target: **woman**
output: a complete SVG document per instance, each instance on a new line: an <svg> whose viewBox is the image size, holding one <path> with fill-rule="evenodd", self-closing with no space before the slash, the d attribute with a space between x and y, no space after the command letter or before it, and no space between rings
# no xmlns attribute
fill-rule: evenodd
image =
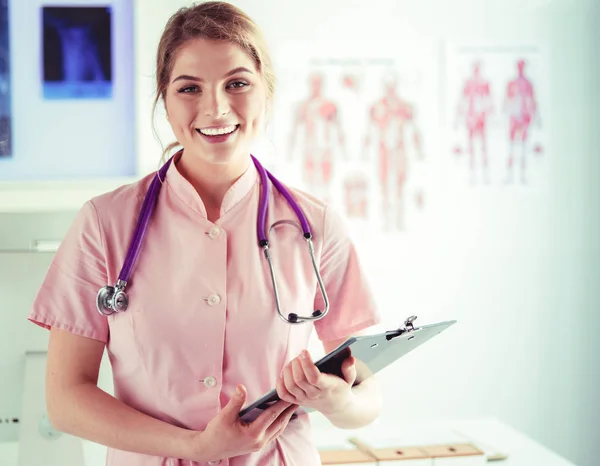
<svg viewBox="0 0 600 466"><path fill-rule="evenodd" d="M47 407L50 420L57 429L108 446L108 465L140 466L190 464L271 465L320 465L316 450L311 441L307 414L290 419L298 405L316 408L340 428L354 428L371 422L379 412L379 393L372 378L352 389L355 373L353 358L344 361L344 379L320 373L305 350L313 327L328 352L348 337L380 321L352 244L338 216L319 201L298 190L290 190L312 227L315 255L330 302L329 313L313 323L290 325L278 316L268 264L257 240L257 217L262 183L250 154L251 143L262 130L275 85L271 63L259 31L245 14L227 3L209 2L179 10L168 22L160 42L157 57L157 102L162 98L171 127L181 148L160 180L160 192L127 288L128 310L105 316L95 310L98 288L115 283L123 266L144 198L156 173L85 203L55 257L28 319L50 330L47 376ZM284 224L269 231L282 309L305 317L324 305L304 238L295 227ZM281 399L248 425L239 420L239 410L275 386ZM283 196L268 182L269 207L265 224L297 218ZM107 348L114 377L115 398L96 387L103 348Z"/></svg>

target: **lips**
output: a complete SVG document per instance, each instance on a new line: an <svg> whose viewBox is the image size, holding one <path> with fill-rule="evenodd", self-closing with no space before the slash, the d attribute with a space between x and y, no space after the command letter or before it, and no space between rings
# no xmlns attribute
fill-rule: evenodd
<svg viewBox="0 0 600 466"><path fill-rule="evenodd" d="M206 141L210 143L220 143L225 142L231 138L236 133L239 128L239 124L235 125L217 127L197 129L196 128L196 132Z"/></svg>
<svg viewBox="0 0 600 466"><path fill-rule="evenodd" d="M206 128L196 129L196 131L205 136L221 136L233 133L239 126L239 125L233 125L217 127Z"/></svg>

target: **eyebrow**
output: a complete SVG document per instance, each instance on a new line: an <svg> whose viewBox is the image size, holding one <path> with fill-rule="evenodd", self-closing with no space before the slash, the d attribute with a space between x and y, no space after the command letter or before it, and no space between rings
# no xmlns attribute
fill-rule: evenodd
<svg viewBox="0 0 600 466"><path fill-rule="evenodd" d="M173 83L180 80L188 80L202 82L204 81L204 79L197 77L189 75L180 75L171 82ZM233 75L239 73L243 72L253 74L252 71L244 67L238 67L234 69L233 69L227 73L226 73L225 77L228 77Z"/></svg>

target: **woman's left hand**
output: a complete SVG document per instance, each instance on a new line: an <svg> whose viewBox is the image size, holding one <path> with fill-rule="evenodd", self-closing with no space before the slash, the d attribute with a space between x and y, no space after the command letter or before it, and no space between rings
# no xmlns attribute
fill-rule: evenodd
<svg viewBox="0 0 600 466"><path fill-rule="evenodd" d="M325 415L334 414L344 410L352 400L353 395L351 389L356 379L355 359L351 356L343 361L342 368L343 379L335 375L321 373L312 360L308 351L303 350L300 355L288 363L282 371L276 385L277 392L280 399L289 402L319 411Z"/></svg>

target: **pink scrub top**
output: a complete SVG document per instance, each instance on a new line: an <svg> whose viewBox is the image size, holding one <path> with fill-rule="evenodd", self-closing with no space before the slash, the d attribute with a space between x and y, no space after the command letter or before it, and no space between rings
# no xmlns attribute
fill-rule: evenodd
<svg viewBox="0 0 600 466"><path fill-rule="evenodd" d="M313 327L321 341L340 339L380 322L368 281L340 216L321 202L296 189L289 190L303 210L312 229L316 258L330 301L330 313L320 321L292 326L282 321L277 314L268 264L258 244L256 229L261 179L253 163L224 196L219 219L215 223L209 222L200 196L172 163L169 169L126 290L130 299L127 311L107 317L100 315L95 306L98 289L108 284L114 285L123 264L144 197L154 174L86 202L64 239L41 286L28 319L45 328L55 327L106 343L113 374L115 397L128 405L155 418L187 429L202 430L229 400L239 382L246 385L249 403L274 388L282 367L307 347ZM305 239L296 227L285 225L274 228L269 234L283 312L309 316L314 309L324 309ZM220 461L220 466L320 465L318 454L311 440L307 414L291 421L282 435L259 452ZM192 465L191 461L149 456L108 448L107 466L127 466ZM283 196L269 183L268 227L278 220L297 220Z"/></svg>

